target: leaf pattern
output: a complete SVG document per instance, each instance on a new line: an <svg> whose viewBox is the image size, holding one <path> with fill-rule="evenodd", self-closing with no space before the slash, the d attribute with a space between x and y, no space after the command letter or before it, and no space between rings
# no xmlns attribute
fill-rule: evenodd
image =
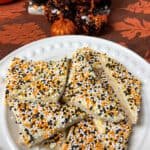
<svg viewBox="0 0 150 150"><path fill-rule="evenodd" d="M1 31L0 32L0 40L2 44L8 44L6 43L13 44L21 44L21 45L40 39L46 37L45 33L44 32L40 30L39 26L34 23L30 22L31 23L18 24L6 25L3 26L3 30Z"/></svg>
<svg viewBox="0 0 150 150"><path fill-rule="evenodd" d="M136 37L142 38L145 37L149 37L150 35L150 22L143 20L142 24L137 18L125 18L123 22L117 22L113 24L114 29L117 31L121 31L122 38L123 37L125 37L129 39L130 40Z"/></svg>
<svg viewBox="0 0 150 150"><path fill-rule="evenodd" d="M129 4L127 8L124 8L124 9L129 11L132 12L137 13L150 14L150 1L142 0L141 0L137 1L137 2L133 4Z"/></svg>
<svg viewBox="0 0 150 150"><path fill-rule="evenodd" d="M6 9L3 4L3 6L0 6L1 7L0 10L0 21L6 19L13 19L22 15L22 11L23 12L26 10L24 6L26 4L19 2L17 6L15 3L11 5L8 5Z"/></svg>

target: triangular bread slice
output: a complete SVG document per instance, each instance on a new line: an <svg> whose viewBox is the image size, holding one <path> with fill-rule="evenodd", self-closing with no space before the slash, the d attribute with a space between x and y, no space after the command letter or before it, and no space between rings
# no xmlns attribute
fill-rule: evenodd
<svg viewBox="0 0 150 150"><path fill-rule="evenodd" d="M85 54L88 61L89 61L93 68L94 69L100 70L103 69L105 73L107 80L108 78L109 83L113 88L115 92L115 93L120 101L121 106L123 107L126 113L133 124L137 123L138 117L138 112L140 111L141 99L141 81L139 80L134 76L121 64L115 60L111 58L106 55L90 49L88 48L85 48L78 50L77 53L82 53L84 56Z"/></svg>
<svg viewBox="0 0 150 150"><path fill-rule="evenodd" d="M98 130L96 126L91 118L87 118L86 120L83 120L80 122L71 127L68 135L67 138L62 147L62 150L81 149L79 150L104 150L104 147L101 141L100 135Z"/></svg>
<svg viewBox="0 0 150 150"><path fill-rule="evenodd" d="M124 114L122 109L121 109L119 104L112 95L110 95L108 91L103 85L103 84L95 74L91 67L89 63L86 59L84 55L78 55L74 54L72 58L71 66L69 65L70 70L67 85L66 83L66 88L63 97L63 101L71 105L78 107L89 114L97 118L100 118L104 120L108 120L113 122L117 122L123 119L124 119Z"/></svg>
<svg viewBox="0 0 150 150"><path fill-rule="evenodd" d="M47 62L41 61L36 61L26 60L18 58L14 58L10 66L8 71L8 75L6 81L6 99L9 103L9 99L13 98L21 100L27 99L25 100L33 100L31 101L38 100L42 100L46 101L48 100L52 102L57 102L62 95L63 94L67 78L68 72L68 59L64 58L59 61L51 61Z"/></svg>
<svg viewBox="0 0 150 150"><path fill-rule="evenodd" d="M132 126L130 121L126 119L121 121L117 123L113 123L106 121L108 122L104 122L101 120L97 120L95 119L93 120L100 134L100 137L104 147L104 149L113 150L111 149L117 150L121 149L122 150L127 150L129 138L130 138Z"/></svg>
<svg viewBox="0 0 150 150"><path fill-rule="evenodd" d="M119 149L123 150L127 149L129 137L131 132L131 125L129 121L124 120L118 123L106 122L104 122L100 120L93 120L92 118L88 118L75 125L72 127L71 128L69 133L67 139L63 145L62 150L79 149L83 150L87 149L98 150L119 150Z"/></svg>
<svg viewBox="0 0 150 150"><path fill-rule="evenodd" d="M15 99L10 102L10 108L13 112L15 116L17 124L19 125L20 133L20 135L19 142L29 147L33 146L36 144L40 143L45 140L52 137L57 133L63 131L68 127L80 121L84 118L86 114L78 108L72 106L66 105L68 104L61 105L59 104L40 101L33 102L29 102L29 100L22 101L16 100Z"/></svg>
<svg viewBox="0 0 150 150"><path fill-rule="evenodd" d="M46 150L44 149L48 150L46 149L51 150L63 150L61 149L62 147L62 146L66 139L68 131L67 132L67 128L65 131L57 133L52 137L44 141L40 144L38 145L39 149L43 149Z"/></svg>

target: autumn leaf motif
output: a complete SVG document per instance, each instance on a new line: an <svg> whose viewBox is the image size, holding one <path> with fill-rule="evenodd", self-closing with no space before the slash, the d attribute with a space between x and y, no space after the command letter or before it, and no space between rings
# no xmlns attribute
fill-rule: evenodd
<svg viewBox="0 0 150 150"><path fill-rule="evenodd" d="M137 13L150 14L150 1L143 0L139 0L139 1L133 4L128 5L128 7L123 9L130 11L131 12Z"/></svg>
<svg viewBox="0 0 150 150"><path fill-rule="evenodd" d="M22 15L22 11L23 12L26 10L24 5L26 5L20 1L21 2L16 3L18 4L14 3L12 4L7 6L7 10L6 7L4 5L0 6L1 7L0 10L0 21L3 20L9 19L13 19Z"/></svg>
<svg viewBox="0 0 150 150"><path fill-rule="evenodd" d="M136 36L140 38L149 37L150 35L150 22L144 20L141 22L136 18L125 18L123 22L117 22L113 24L113 26L114 30L118 31L122 31L121 32L122 37L125 37L129 39L129 40L135 38Z"/></svg>
<svg viewBox="0 0 150 150"><path fill-rule="evenodd" d="M2 44L20 44L22 45L39 39L44 38L46 37L45 33L42 31L38 25L32 22L29 23L19 24L17 24L5 25L2 26L2 31L0 31L0 40Z"/></svg>

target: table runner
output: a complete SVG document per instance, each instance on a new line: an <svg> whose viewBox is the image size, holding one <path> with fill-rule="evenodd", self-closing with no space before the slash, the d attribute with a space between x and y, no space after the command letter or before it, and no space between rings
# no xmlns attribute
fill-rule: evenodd
<svg viewBox="0 0 150 150"><path fill-rule="evenodd" d="M142 57L147 61L150 62L150 1L146 0L126 0L122 1L118 0L112 0L111 13L109 17L109 21L104 34L98 36L110 40L111 40L131 49ZM27 12L27 0L21 0L5 5L0 5L0 60L9 53L18 48L24 45L33 41L48 37L50 37L50 26L48 22L44 16L40 16L30 15Z"/></svg>

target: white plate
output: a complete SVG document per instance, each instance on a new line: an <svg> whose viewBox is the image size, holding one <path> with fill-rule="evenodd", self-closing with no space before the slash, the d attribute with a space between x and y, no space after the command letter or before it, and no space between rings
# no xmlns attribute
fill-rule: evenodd
<svg viewBox="0 0 150 150"><path fill-rule="evenodd" d="M142 104L142 109L140 118L139 122L133 129L133 133L130 142L129 150L150 150L150 118L149 119L150 113L150 100L148 99L150 90L150 85L148 85L150 82L150 65L146 62L139 56L133 52L126 48L112 42L103 39L85 36L62 36L60 37L54 37L41 40L32 43L24 46L18 49L4 58L0 63L0 121L0 149L8 150L13 149L11 150L23 149L17 143L17 136L16 127L9 115L5 105L4 104L4 93L5 89L4 78L6 77L6 73L10 62L15 56L28 59L38 60L59 59L65 56L70 57L73 52L78 48L82 47L87 46L99 51L106 53L110 56L116 59L120 62L127 67L127 69L140 79L143 83L142 96L143 101Z"/></svg>

